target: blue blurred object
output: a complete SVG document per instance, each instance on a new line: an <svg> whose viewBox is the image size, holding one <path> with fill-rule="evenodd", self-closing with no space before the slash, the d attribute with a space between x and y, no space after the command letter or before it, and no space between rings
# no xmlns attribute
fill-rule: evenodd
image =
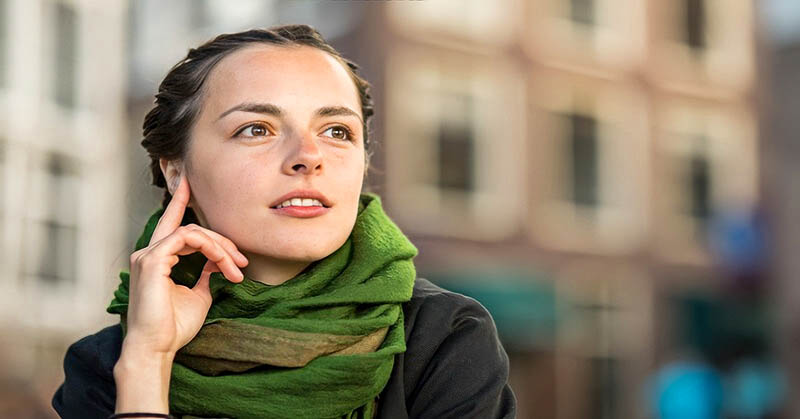
<svg viewBox="0 0 800 419"><path fill-rule="evenodd" d="M763 220L754 212L729 210L716 214L711 224L710 233L711 244L717 259L724 269L734 274L746 274L759 271L763 266L766 250L765 228Z"/></svg>
<svg viewBox="0 0 800 419"><path fill-rule="evenodd" d="M716 419L721 417L723 402L723 385L721 376L713 367L700 362L677 361L666 365L659 371L654 380L652 400L652 410L659 419Z"/></svg>
<svg viewBox="0 0 800 419"><path fill-rule="evenodd" d="M784 377L775 365L759 360L750 359L738 362L727 378L725 407L727 412L734 417L744 419L751 419L762 418L778 409L784 395Z"/></svg>

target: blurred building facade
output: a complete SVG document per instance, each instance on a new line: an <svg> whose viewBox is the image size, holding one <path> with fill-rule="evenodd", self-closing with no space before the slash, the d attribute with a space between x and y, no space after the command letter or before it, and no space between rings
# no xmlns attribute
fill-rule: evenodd
<svg viewBox="0 0 800 419"><path fill-rule="evenodd" d="M91 333L104 318L104 300L114 285L111 280L118 257L127 260L123 252L126 212L121 200L127 157L124 151L126 48L124 3L63 0L0 0L0 172L0 242L3 273L0 277L0 381L0 415L11 417L42 417L30 403L37 401L45 413L56 381L64 377L60 368L66 345L78 336Z"/></svg>
<svg viewBox="0 0 800 419"><path fill-rule="evenodd" d="M656 368L688 352L683 335L693 333L679 320L682 306L672 300L684 290L701 290L715 296L724 286L711 229L720 215L756 213L760 202L758 113L754 99L756 38L754 3L705 0L613 2L609 1L541 0L501 2L465 1L455 7L447 2L392 3L370 17L366 37L375 40L369 54L382 57L378 80L383 118L378 133L384 144L379 166L386 170L379 185L394 218L420 248L418 271L434 281L472 295L492 308L502 334L507 327L500 319L528 331L503 336L512 358L512 382L520 403L520 417L583 418L643 417L648 414L647 389ZM488 305L498 289L512 287L522 294L530 291L528 282L550 285L555 305L548 322L537 322L545 314L507 311L520 305L509 291L507 304Z"/></svg>

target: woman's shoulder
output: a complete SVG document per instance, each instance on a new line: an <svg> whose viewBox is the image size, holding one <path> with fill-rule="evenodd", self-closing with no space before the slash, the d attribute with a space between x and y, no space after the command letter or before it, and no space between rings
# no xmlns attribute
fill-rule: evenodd
<svg viewBox="0 0 800 419"><path fill-rule="evenodd" d="M106 327L95 333L84 337L70 345L65 355L63 364L65 380L57 390L51 402L53 407L61 418L87 418L92 417L105 418L114 411L116 390L112 371L121 353L122 335L120 324Z"/></svg>
<svg viewBox="0 0 800 419"><path fill-rule="evenodd" d="M463 301L468 300L472 300L471 298L448 290L437 285L425 278L419 277L415 280L414 285L412 299L422 299L440 296L448 296L448 298L455 298Z"/></svg>
<svg viewBox="0 0 800 419"><path fill-rule="evenodd" d="M417 278L411 300L404 305L404 318L407 350L395 360L395 368L379 403L382 417L448 418L463 417L514 418L516 401L508 383L509 367L508 357L499 339L494 321L489 312L475 299L440 287L423 278Z"/></svg>
<svg viewBox="0 0 800 419"><path fill-rule="evenodd" d="M479 302L471 297L445 289L424 278L416 278L411 300L404 304L404 317L407 342L415 343L420 339L429 342L439 339L450 339L467 334L481 334L494 349L498 349L505 355L500 342L494 320L488 310Z"/></svg>
<svg viewBox="0 0 800 419"><path fill-rule="evenodd" d="M424 278L417 278L415 282L411 300L405 304L404 310L407 332L413 332L415 328L432 326L441 331L448 331L463 326L463 322L482 322L484 327L494 328L494 322L489 312L476 300L468 296L445 289Z"/></svg>

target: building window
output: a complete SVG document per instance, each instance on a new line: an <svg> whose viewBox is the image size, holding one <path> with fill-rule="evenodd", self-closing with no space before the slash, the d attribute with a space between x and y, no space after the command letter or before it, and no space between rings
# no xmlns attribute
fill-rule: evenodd
<svg viewBox="0 0 800 419"><path fill-rule="evenodd" d="M455 189L463 191L471 191L475 189L474 170L474 154L475 142L470 119L472 104L472 98L465 95L448 94L443 100L443 117L439 123L438 146L438 187L446 189Z"/></svg>
<svg viewBox="0 0 800 419"><path fill-rule="evenodd" d="M385 191L399 223L411 231L434 235L485 240L501 240L517 232L525 209L526 177L521 162L525 157L524 119L525 97L522 74L507 60L494 61L497 66L482 66L487 57L426 47L410 48L399 47L390 54L386 69L388 107L386 123L386 164Z"/></svg>
<svg viewBox="0 0 800 419"><path fill-rule="evenodd" d="M44 240L39 261L39 266L36 275L42 282L53 283L69 281L73 281L75 276L74 269L75 248L76 232L74 226L66 226L58 224L55 220L45 220L38 226L40 233Z"/></svg>
<svg viewBox="0 0 800 419"><path fill-rule="evenodd" d="M704 0L685 0L685 41L687 45L693 49L703 49L706 45L706 13Z"/></svg>
<svg viewBox="0 0 800 419"><path fill-rule="evenodd" d="M578 288L578 293L570 295L566 298L570 307L569 315L573 316L574 325L578 327L579 332L570 338L578 340L570 342L571 347L580 354L582 362L585 366L582 379L587 399L583 405L585 409L579 417L589 417L601 419L611 419L619 417L619 406L621 370L624 366L624 356L615 345L616 339L623 334L618 330L629 316L628 308L621 305L620 296L615 292L616 284L601 280L598 284L582 289Z"/></svg>
<svg viewBox="0 0 800 419"><path fill-rule="evenodd" d="M74 282L76 277L77 239L78 234L77 219L79 185L76 165L72 159L59 154L51 153L46 155L44 165L33 178L32 193L36 195L33 202L40 207L35 210L37 216L26 223L26 254L33 258L26 261L25 266L26 276L33 276L44 282L51 284L69 282Z"/></svg>
<svg viewBox="0 0 800 419"><path fill-rule="evenodd" d="M707 222L712 212L711 205L711 190L712 186L711 165L703 146L704 143L698 140L694 150L690 153L688 164L687 188L689 197L689 211L692 216L702 223Z"/></svg>
<svg viewBox="0 0 800 419"><path fill-rule="evenodd" d="M589 381L590 389L590 399L588 415L598 419L611 419L619 417L617 406L619 379L620 360L610 357L591 357L589 362L590 368L590 377Z"/></svg>
<svg viewBox="0 0 800 419"><path fill-rule="evenodd" d="M594 0L569 0L570 12L570 19L574 22L590 26L595 25L595 4Z"/></svg>
<svg viewBox="0 0 800 419"><path fill-rule="evenodd" d="M76 97L76 64L77 42L77 14L73 7L57 0L54 4L53 27L51 34L53 41L53 52L55 59L55 68L50 71L53 76L54 97L57 103L66 107L74 107Z"/></svg>
<svg viewBox="0 0 800 419"><path fill-rule="evenodd" d="M590 207L598 206L598 151L597 122L593 117L580 114L568 114L569 136L566 155L568 160L571 178L570 198L575 205Z"/></svg>

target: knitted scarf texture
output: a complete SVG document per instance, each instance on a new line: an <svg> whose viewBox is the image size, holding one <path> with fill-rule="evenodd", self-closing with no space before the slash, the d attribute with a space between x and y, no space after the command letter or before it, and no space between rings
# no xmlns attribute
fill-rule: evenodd
<svg viewBox="0 0 800 419"><path fill-rule="evenodd" d="M410 300L416 273L413 261L418 251L383 210L379 196L362 192L355 224L351 234L341 247L325 258L311 263L305 270L283 284L270 286L247 277L239 284L230 283L218 271L210 276L210 287L213 301L203 326L193 340L177 352L173 363L169 394L170 413L179 417L278 418L372 418L377 410L376 399L387 383L397 354L406 351L402 304ZM195 284L207 259L200 252L180 257L170 274L174 282L190 287ZM127 332L126 317L129 299L130 271L122 270L119 276L121 281L106 312L120 315L123 335ZM136 245L137 250L146 247L163 212L162 207L151 215Z"/></svg>

